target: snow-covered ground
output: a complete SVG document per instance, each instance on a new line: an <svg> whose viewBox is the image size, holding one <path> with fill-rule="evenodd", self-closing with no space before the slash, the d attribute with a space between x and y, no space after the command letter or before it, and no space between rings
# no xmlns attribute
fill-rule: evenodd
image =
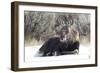
<svg viewBox="0 0 100 73"><path fill-rule="evenodd" d="M88 59L89 58L91 53L90 46L89 45L85 46L84 45L80 45L79 50L79 54L74 55L76 54L73 55L65 55L57 56L43 57L36 57L38 56L38 52L39 48L43 45L38 45L40 46L29 46L25 47L25 62L30 62L37 61L41 61L45 60L46 61L51 60L49 61L55 60L59 60L57 61L62 60L67 60L65 59L69 60L72 59L70 60L75 59Z"/></svg>

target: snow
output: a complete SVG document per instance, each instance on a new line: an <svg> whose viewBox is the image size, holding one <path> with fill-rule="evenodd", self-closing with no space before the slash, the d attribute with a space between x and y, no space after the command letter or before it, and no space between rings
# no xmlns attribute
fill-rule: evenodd
<svg viewBox="0 0 100 73"><path fill-rule="evenodd" d="M80 45L79 50L79 54L69 55L53 56L47 57L37 57L42 54L38 54L39 48L43 45L39 45L37 46L29 46L25 47L25 55L24 53L25 57L25 62L29 62L38 61L46 61L50 60L49 61L56 60L60 61L58 60L64 60L68 59L66 60L80 59L86 59L90 58L91 50L89 45L85 46L84 45Z"/></svg>

